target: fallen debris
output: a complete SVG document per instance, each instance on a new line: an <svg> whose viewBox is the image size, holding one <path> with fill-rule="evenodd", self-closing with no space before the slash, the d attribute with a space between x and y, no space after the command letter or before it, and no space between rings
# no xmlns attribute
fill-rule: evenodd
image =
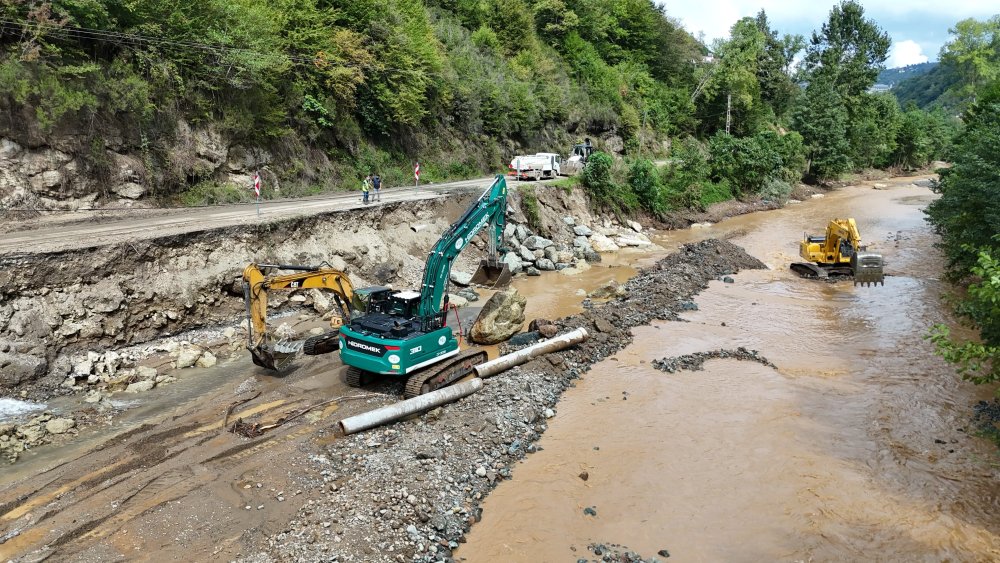
<svg viewBox="0 0 1000 563"><path fill-rule="evenodd" d="M588 550L592 552L597 558L595 561L602 563L656 563L660 561L656 557L644 558L639 554L622 545L616 544L604 544L595 542L588 545ZM665 558L670 556L666 549L658 551L658 555ZM591 560L580 558L577 563L590 563Z"/></svg>
<svg viewBox="0 0 1000 563"><path fill-rule="evenodd" d="M713 359L734 359L742 361L754 361L769 367L776 368L774 364L765 358L756 350L749 350L744 347L740 347L735 350L720 349L715 351L701 352L675 357L652 360L652 366L661 371L672 373L682 370L700 371L704 369L703 365L706 360Z"/></svg>
<svg viewBox="0 0 1000 563"><path fill-rule="evenodd" d="M240 419L235 422L230 432L239 434L249 438L260 436L267 431L271 430L300 417L309 412L317 408L333 403L348 400L374 398L382 396L377 394L362 394L364 395L341 396L315 404L278 419L276 422L265 425L258 423L248 423ZM259 396L261 392L257 392L257 394L248 399L231 404L226 413L226 421L234 407L247 402Z"/></svg>

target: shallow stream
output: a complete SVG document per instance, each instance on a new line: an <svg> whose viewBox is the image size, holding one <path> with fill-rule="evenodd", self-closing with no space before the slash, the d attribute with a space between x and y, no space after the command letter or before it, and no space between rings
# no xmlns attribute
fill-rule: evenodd
<svg viewBox="0 0 1000 563"><path fill-rule="evenodd" d="M525 459L484 503L484 514L456 555L470 561L570 561L595 557L586 549L591 543L621 544L649 558L664 548L679 561L846 560L936 560L988 561L1000 559L1000 524L995 447L967 433L972 404L990 392L960 381L923 338L930 324L950 319L940 298L947 286L939 280L942 263L921 210L935 196L899 178L886 190L847 188L826 197L774 211L733 218L711 227L659 238L665 248L693 237L727 237L774 268L738 274L733 284L715 282L695 300L700 310L684 313L685 322L665 322L636 330L633 345L596 366L563 396L540 444L544 450ZM890 274L884 287L855 287L849 282L826 283L799 279L787 270L804 231L819 232L834 217L855 217L871 250L884 253ZM758 351L778 368L728 359L709 360L702 371L660 372L651 366L653 359L742 346Z"/></svg>

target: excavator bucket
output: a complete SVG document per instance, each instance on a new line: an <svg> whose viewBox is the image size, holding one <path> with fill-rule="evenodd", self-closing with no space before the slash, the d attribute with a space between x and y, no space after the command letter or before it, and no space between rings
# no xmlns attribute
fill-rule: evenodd
<svg viewBox="0 0 1000 563"><path fill-rule="evenodd" d="M511 282L512 276L508 265L499 259L493 258L481 260L479 267L469 283L485 286L492 288L502 288L507 286Z"/></svg>
<svg viewBox="0 0 1000 563"><path fill-rule="evenodd" d="M884 261L881 254L870 252L858 252L851 257L851 264L854 276L853 280L855 285L861 284L866 286L878 284L884 285Z"/></svg>
<svg viewBox="0 0 1000 563"><path fill-rule="evenodd" d="M261 345L257 347L247 347L251 353L253 363L261 367L271 370L277 370L274 354L269 350Z"/></svg>

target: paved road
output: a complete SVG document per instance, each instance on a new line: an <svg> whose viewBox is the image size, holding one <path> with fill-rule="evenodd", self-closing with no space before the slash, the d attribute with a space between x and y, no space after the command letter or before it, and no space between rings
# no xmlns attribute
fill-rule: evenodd
<svg viewBox="0 0 1000 563"><path fill-rule="evenodd" d="M67 213L45 217L19 228L0 234L0 255L51 252L94 247L126 241L147 239L277 219L364 207L360 200L360 191L333 195L261 202L259 218L255 204L241 204L170 210L127 210L112 212ZM440 197L446 192L486 188L493 179L488 177L478 179L415 187L382 189L381 199L383 203L432 199Z"/></svg>

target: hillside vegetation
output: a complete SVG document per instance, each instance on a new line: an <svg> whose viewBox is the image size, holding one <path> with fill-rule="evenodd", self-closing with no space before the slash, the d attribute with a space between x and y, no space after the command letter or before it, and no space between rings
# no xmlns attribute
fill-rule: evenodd
<svg viewBox="0 0 1000 563"><path fill-rule="evenodd" d="M359 175L378 170L390 185L410 182L413 162L419 160L425 182L500 170L516 151L566 150L573 141L592 136L603 153L582 179L595 203L626 214L643 210L654 215L740 196L783 201L798 180L824 181L870 167L922 167L945 152L955 124L943 114L901 109L893 96L867 93L883 69L890 40L854 0L837 4L810 39L778 33L763 12L734 23L729 39L701 45L652 0L206 0L198 3L169 0L37 0L0 3L0 129L12 132L3 150L24 164L0 171L0 205L56 206L71 198L156 199L194 204L250 198L250 175L260 170L269 197L357 187ZM658 170L649 159L668 156L672 165ZM804 48L803 65L791 64Z"/></svg>
<svg viewBox="0 0 1000 563"><path fill-rule="evenodd" d="M880 72L877 81L878 83L892 86L908 79L924 75L933 70L939 64L936 62L926 62L924 63L919 63L896 68L886 69Z"/></svg>

